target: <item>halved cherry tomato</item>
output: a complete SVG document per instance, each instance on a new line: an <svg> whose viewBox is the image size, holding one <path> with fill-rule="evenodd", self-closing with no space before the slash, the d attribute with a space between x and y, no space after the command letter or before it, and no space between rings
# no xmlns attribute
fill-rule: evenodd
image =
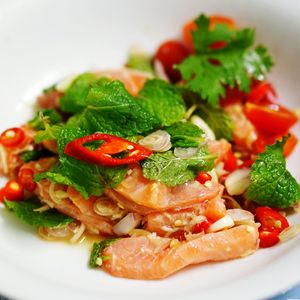
<svg viewBox="0 0 300 300"><path fill-rule="evenodd" d="M184 41L186 46L189 50L190 52L194 52L195 49L193 43L192 32L196 29L196 25L194 21L190 21L184 25L182 32L183 40ZM223 16L212 16L208 19L210 19L210 24L209 29L212 30L215 28L216 24L222 24L227 25L229 29L233 29L232 30L236 28L236 26L233 20L227 17ZM220 48L224 47L225 43L222 41L218 41L220 42L215 42L211 47L214 49L220 49Z"/></svg>
<svg viewBox="0 0 300 300"><path fill-rule="evenodd" d="M180 72L178 70L174 69L174 65L180 63L187 57L189 53L185 45L178 41L172 40L171 40L162 44L158 49L155 55L155 59L159 60L163 66L165 70L166 73L173 83L174 82L178 82L181 78Z"/></svg>
<svg viewBox="0 0 300 300"><path fill-rule="evenodd" d="M298 142L298 140L296 136L294 134L290 133L290 135L286 142L284 146L283 153L285 157L289 156L292 153Z"/></svg>
<svg viewBox="0 0 300 300"><path fill-rule="evenodd" d="M257 207L255 211L255 215L258 222L261 223L261 228L262 230L271 231L275 231L279 233L285 229L290 226L289 225L288 220L282 215L280 213L269 207Z"/></svg>
<svg viewBox="0 0 300 300"><path fill-rule="evenodd" d="M199 182L200 184L204 184L207 181L211 180L212 178L210 174L206 172L201 171L203 172L199 172L196 177L195 180Z"/></svg>
<svg viewBox="0 0 300 300"><path fill-rule="evenodd" d="M259 230L259 247L262 248L266 248L271 247L273 246L279 242L279 235L277 231L271 231L263 230Z"/></svg>
<svg viewBox="0 0 300 300"><path fill-rule="evenodd" d="M227 171L232 172L237 169L238 165L237 164L237 160L232 151L233 150L229 150L225 156L224 161L224 169Z"/></svg>
<svg viewBox="0 0 300 300"><path fill-rule="evenodd" d="M14 180L9 180L6 184L4 188L4 198L9 201L20 201L23 199L24 191L24 190L21 184Z"/></svg>
<svg viewBox="0 0 300 300"><path fill-rule="evenodd" d="M14 127L16 128L11 128L6 130L1 134L0 139L0 143L5 147L15 147L21 144L25 138L25 134L23 130L20 128L18 128Z"/></svg>
<svg viewBox="0 0 300 300"><path fill-rule="evenodd" d="M18 178L19 183L24 187L24 189L30 192L32 192L34 191L36 187L36 183L34 181L34 173L32 169L28 168L24 168L19 171Z"/></svg>
<svg viewBox="0 0 300 300"><path fill-rule="evenodd" d="M212 222L208 221L210 220L207 220L203 221L199 223L195 224L192 230L192 233L195 234L203 232L203 231L206 232L212 223Z"/></svg>
<svg viewBox="0 0 300 300"><path fill-rule="evenodd" d="M260 133L269 136L282 136L286 134L289 130L297 121L296 115L286 108L278 104L274 103L266 105L258 105L253 103L247 102L245 106L245 113L247 117Z"/></svg>
<svg viewBox="0 0 300 300"><path fill-rule="evenodd" d="M273 87L270 83L266 82L261 82L255 84L251 91L246 97L247 102L256 103L256 104L261 103L269 104L273 102L277 95Z"/></svg>

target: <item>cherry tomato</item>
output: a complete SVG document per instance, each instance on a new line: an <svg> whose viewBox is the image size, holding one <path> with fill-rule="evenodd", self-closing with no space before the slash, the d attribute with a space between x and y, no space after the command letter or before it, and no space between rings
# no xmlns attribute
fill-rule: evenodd
<svg viewBox="0 0 300 300"><path fill-rule="evenodd" d="M269 104L271 101L272 103L277 96L277 95L273 87L270 83L266 82L262 82L260 83L256 83L249 94L248 94L246 98L247 102L256 103L256 104L260 103L264 103Z"/></svg>
<svg viewBox="0 0 300 300"><path fill-rule="evenodd" d="M162 44L157 51L155 55L155 59L159 60L163 66L166 72L166 73L173 83L174 82L178 82L181 78L179 71L173 68L174 65L180 63L187 57L189 53L186 47L182 43L178 41L171 40Z"/></svg>
<svg viewBox="0 0 300 300"><path fill-rule="evenodd" d="M192 32L196 29L196 25L194 21L190 21L184 25L182 32L183 40L185 43L190 52L194 52L194 48L192 36ZM216 24L223 24L228 26L228 28L232 30L236 28L235 24L233 20L227 17L221 16L211 16L210 19L209 17L210 21L209 29L212 30L215 28ZM214 49L219 49L224 47L225 43L223 41L219 41L217 42L210 46Z"/></svg>
<svg viewBox="0 0 300 300"><path fill-rule="evenodd" d="M34 173L32 169L28 168L25 168L21 169L18 175L18 180L20 184L24 187L24 189L30 192L32 192L34 191L36 187L36 183L34 181Z"/></svg>
<svg viewBox="0 0 300 300"><path fill-rule="evenodd" d="M259 247L262 248L266 248L271 247L278 243L279 241L279 235L277 231L273 231L259 230Z"/></svg>
<svg viewBox="0 0 300 300"><path fill-rule="evenodd" d="M24 191L24 190L21 184L14 180L9 180L6 184L4 188L4 197L9 201L20 201L23 199Z"/></svg>
<svg viewBox="0 0 300 300"><path fill-rule="evenodd" d="M199 182L200 184L204 184L207 181L211 180L212 178L210 174L206 172L201 171L203 172L199 172L196 177L195 180Z"/></svg>
<svg viewBox="0 0 300 300"><path fill-rule="evenodd" d="M286 108L278 104L274 103L266 105L258 105L253 103L247 102L245 106L245 113L247 117L260 133L269 136L282 136L286 134L289 130L297 121L296 115Z"/></svg>
<svg viewBox="0 0 300 300"><path fill-rule="evenodd" d="M285 229L290 226L289 225L288 220L282 215L280 213L269 207L257 207L255 211L255 214L257 221L261 223L261 228L262 230L271 231L275 231L279 233Z"/></svg>
<svg viewBox="0 0 300 300"><path fill-rule="evenodd" d="M237 169L237 160L232 151L233 150L229 150L226 155L224 161L224 169L227 171L232 172Z"/></svg>
<svg viewBox="0 0 300 300"><path fill-rule="evenodd" d="M8 147L15 147L21 144L25 138L25 134L23 130L20 128L10 128L3 132L0 137L0 142L3 146Z"/></svg>
<svg viewBox="0 0 300 300"><path fill-rule="evenodd" d="M212 223L208 220L206 220L199 223L195 224L192 230L192 233L195 234L203 232L203 231L206 232Z"/></svg>
<svg viewBox="0 0 300 300"><path fill-rule="evenodd" d="M286 142L284 146L283 153L285 157L289 156L292 153L298 142L298 140L296 136L294 134L290 133L290 135Z"/></svg>

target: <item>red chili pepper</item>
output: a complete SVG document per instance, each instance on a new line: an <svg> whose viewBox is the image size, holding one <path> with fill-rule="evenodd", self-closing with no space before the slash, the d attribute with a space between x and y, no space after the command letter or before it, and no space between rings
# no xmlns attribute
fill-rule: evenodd
<svg viewBox="0 0 300 300"><path fill-rule="evenodd" d="M272 103L277 96L277 95L273 87L270 83L266 82L261 82L263 83L255 84L250 93L246 96L246 101L253 103L258 103L265 102L266 104L270 102L271 101Z"/></svg>
<svg viewBox="0 0 300 300"><path fill-rule="evenodd" d="M282 215L278 212L268 207L257 207L255 211L255 213L257 221L261 223L261 227L260 228L264 231L275 231L279 233L285 229L290 226L289 225L288 220Z"/></svg>
<svg viewBox="0 0 300 300"><path fill-rule="evenodd" d="M90 163L102 165L107 167L111 167L135 163L148 157L152 154L152 151L144 147L137 144L116 136L105 134L96 133L91 135L82 137L77 139L70 142L66 145L64 153L68 155L78 159ZM105 141L95 150L91 150L84 146L84 144L94 141ZM111 156L114 154L118 154L124 151L129 153L127 157L122 158L118 158Z"/></svg>
<svg viewBox="0 0 300 300"><path fill-rule="evenodd" d="M199 223L195 224L192 230L192 233L195 234L203 232L203 231L206 232L212 223L208 220L204 220L206 221L203 221Z"/></svg>
<svg viewBox="0 0 300 300"><path fill-rule="evenodd" d="M36 183L34 181L34 173L32 169L28 168L25 168L21 169L18 175L18 180L20 184L24 187L24 189L30 192L32 192L34 191L36 187Z"/></svg>
<svg viewBox="0 0 300 300"><path fill-rule="evenodd" d="M226 155L224 161L224 169L227 171L232 172L237 169L238 165L237 164L237 160L232 151L233 150L229 150Z"/></svg>
<svg viewBox="0 0 300 300"><path fill-rule="evenodd" d="M3 203L4 203L5 197L4 192L4 188L1 188L0 191L0 202Z"/></svg>
<svg viewBox="0 0 300 300"><path fill-rule="evenodd" d="M0 142L3 146L8 147L15 147L21 144L25 138L25 134L23 130L20 128L11 128L6 130L1 134L0 138Z"/></svg>
<svg viewBox="0 0 300 300"><path fill-rule="evenodd" d="M201 171L203 172L199 172L196 177L195 180L199 182L200 184L204 184L207 181L211 180L212 178L210 174L206 172Z"/></svg>
<svg viewBox="0 0 300 300"><path fill-rule="evenodd" d="M254 160L252 159L246 159L248 160L244 160L242 164L241 163L240 168L251 168L254 162Z"/></svg>
<svg viewBox="0 0 300 300"><path fill-rule="evenodd" d="M24 191L24 190L21 184L14 180L9 180L3 189L4 198L9 201L20 201L23 199Z"/></svg>
<svg viewBox="0 0 300 300"><path fill-rule="evenodd" d="M259 241L260 239L259 246L261 248L266 248L271 247L278 243L279 241L279 235L277 231L272 231L260 230L259 233Z"/></svg>

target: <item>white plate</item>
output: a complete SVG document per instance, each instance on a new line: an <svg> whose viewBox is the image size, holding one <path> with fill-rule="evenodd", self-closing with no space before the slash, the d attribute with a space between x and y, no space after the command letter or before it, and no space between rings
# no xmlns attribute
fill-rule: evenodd
<svg viewBox="0 0 300 300"><path fill-rule="evenodd" d="M0 92L1 109L0 114L0 130L23 122L31 115L31 103L42 88L71 73L92 69L118 67L124 62L130 45L138 43L151 52L163 40L179 36L182 24L201 12L231 15L241 25L256 26L259 40L268 45L275 59L276 64L271 77L284 103L292 107L299 105L300 49L299 33L300 29L300 2L296 0L274 1L232 1L155 0L109 1L63 1L44 0L16 1L2 0L0 4L0 81L1 85ZM300 282L299 262L300 258L300 241L299 237L289 242L270 249L262 250L247 258L221 263L209 263L189 268L165 280L159 281L137 281L114 278L101 271L95 271L87 268L89 249L83 246L70 246L58 243L51 243L40 240L30 229L22 224L6 211L0 213L0 292L12 298L33 300L38 299L148 299L201 299L256 299L271 296ZM297 150L289 160L289 165L294 175L300 180L299 158L300 152L299 145ZM292 217L292 222L300 222L300 215ZM300 132L299 125L294 131Z"/></svg>

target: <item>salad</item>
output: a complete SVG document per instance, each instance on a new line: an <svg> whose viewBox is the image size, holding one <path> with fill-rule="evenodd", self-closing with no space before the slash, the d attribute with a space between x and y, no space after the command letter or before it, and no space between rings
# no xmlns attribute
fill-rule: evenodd
<svg viewBox="0 0 300 300"><path fill-rule="evenodd" d="M297 110L293 111L278 103L278 95L266 76L273 66L273 60L266 47L255 44L255 30L251 28L238 28L231 18L220 16L206 16L202 14L194 20L184 25L181 39L167 41L161 44L154 55L147 55L138 48L131 51L125 66L118 70L88 72L67 78L45 89L37 99L37 111L35 116L25 124L5 130L0 137L0 172L9 179L0 191L0 202L18 218L36 228L39 235L48 240L66 240L72 243L80 243L88 234L99 239L92 247L89 264L91 268L100 268L114 276L136 279L162 279L190 265L210 261L221 261L248 256L260 248L267 248L295 237L300 231L300 224L289 224L286 215L299 211L300 186L286 167L286 158L293 152L298 140L291 130L298 120Z"/></svg>

